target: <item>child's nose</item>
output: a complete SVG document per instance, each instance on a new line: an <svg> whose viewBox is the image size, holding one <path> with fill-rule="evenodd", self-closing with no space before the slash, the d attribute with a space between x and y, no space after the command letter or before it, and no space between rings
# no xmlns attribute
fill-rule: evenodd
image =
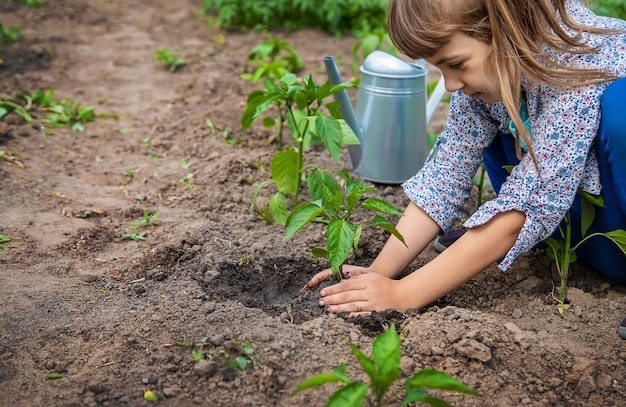
<svg viewBox="0 0 626 407"><path fill-rule="evenodd" d="M457 90L462 89L464 85L464 83L458 79L450 75L444 77L445 87L447 91L452 93L453 92Z"/></svg>

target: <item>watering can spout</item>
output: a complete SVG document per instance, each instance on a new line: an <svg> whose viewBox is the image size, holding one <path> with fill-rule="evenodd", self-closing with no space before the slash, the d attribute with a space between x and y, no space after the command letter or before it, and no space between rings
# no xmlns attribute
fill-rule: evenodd
<svg viewBox="0 0 626 407"><path fill-rule="evenodd" d="M340 103L339 111L341 112L345 121L353 131L361 143L363 142L363 131L351 104L349 97L345 89L338 92L334 93L334 100ZM334 57L330 56L325 56L323 59L329 80L331 84L336 85L340 84L343 82L336 63ZM361 145L348 145L348 152L352 167L357 168L361 160L362 153L362 149Z"/></svg>

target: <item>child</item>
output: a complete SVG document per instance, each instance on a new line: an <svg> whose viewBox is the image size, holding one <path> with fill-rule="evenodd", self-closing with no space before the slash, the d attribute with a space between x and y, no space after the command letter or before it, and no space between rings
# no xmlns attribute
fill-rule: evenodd
<svg viewBox="0 0 626 407"><path fill-rule="evenodd" d="M410 58L424 58L441 70L447 88L452 94L447 122L423 168L402 186L411 200L397 226L408 248L392 235L370 267L345 266L345 280L321 290L320 304L332 312L348 312L354 315L374 310L394 309L401 311L423 307L465 283L494 262L505 272L517 257L548 237L560 238L557 228L570 208L575 242L580 240L580 205L577 189L603 196L605 207L597 209L595 220L588 233L626 229L626 117L623 100L626 93L626 21L596 16L578 0L389 0L388 29L395 45ZM483 161L497 194L496 198L483 204L463 225L468 229L456 242L427 264L400 280L393 279L441 232L447 232L461 215L462 204L470 194L473 176ZM603 237L593 237L577 250L578 260L619 282L626 283L626 257L614 243ZM324 270L312 278L307 286L314 287L329 277L330 271ZM503 166L514 166L510 174Z"/></svg>

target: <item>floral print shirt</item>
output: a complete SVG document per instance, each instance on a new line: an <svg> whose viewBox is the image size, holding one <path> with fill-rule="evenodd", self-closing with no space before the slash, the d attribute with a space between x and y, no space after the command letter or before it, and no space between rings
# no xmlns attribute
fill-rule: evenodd
<svg viewBox="0 0 626 407"><path fill-rule="evenodd" d="M544 84L534 84L524 81L523 86L526 96L534 152L540 169L539 174L529 153L525 155L502 186L498 196L482 205L463 225L469 229L486 223L499 213L515 210L525 212L526 220L514 245L499 265L500 269L507 270L515 259L554 232L573 202L579 186L589 193L600 194L601 190L598 165L593 144L599 126L601 97L608 84L596 84L570 89ZM472 98L457 90L451 98L449 115L444 129L421 170L402 185L410 199L423 210L446 232L453 226L454 222L462 216L462 205L469 195L472 187L472 179L482 162L483 149L490 144L498 132L510 134L510 118L502 102L490 104ZM626 77L626 21L597 16L578 0L570 0L567 4L571 17L576 21L588 26L616 29L624 32L609 36L585 35L589 45L599 47L595 53L584 55L560 53L546 47L545 51L554 60L570 66L607 69L622 77Z"/></svg>

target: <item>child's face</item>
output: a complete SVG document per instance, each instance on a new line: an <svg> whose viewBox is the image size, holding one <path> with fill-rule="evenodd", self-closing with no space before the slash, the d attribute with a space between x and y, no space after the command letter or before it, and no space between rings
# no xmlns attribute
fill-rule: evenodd
<svg viewBox="0 0 626 407"><path fill-rule="evenodd" d="M496 82L485 75L485 61L490 49L490 45L461 33L455 33L449 42L431 57L425 59L440 69L444 77L446 89L451 92L459 90L472 97L490 103L499 102L501 99Z"/></svg>

